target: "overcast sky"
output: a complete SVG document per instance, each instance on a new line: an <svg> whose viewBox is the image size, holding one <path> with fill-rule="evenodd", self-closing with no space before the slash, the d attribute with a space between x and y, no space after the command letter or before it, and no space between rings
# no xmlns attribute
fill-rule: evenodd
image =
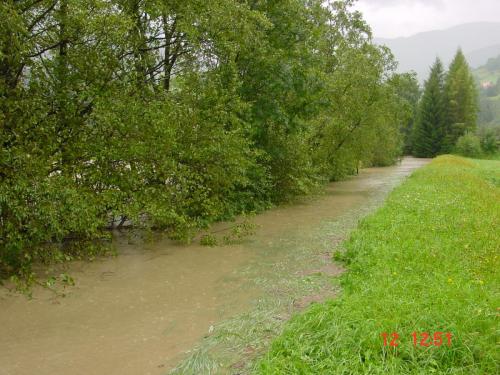
<svg viewBox="0 0 500 375"><path fill-rule="evenodd" d="M464 23L483 21L500 21L500 0L359 0L355 8L363 13L365 18L372 28L375 37L395 37L412 35L419 32L446 28Z"/></svg>

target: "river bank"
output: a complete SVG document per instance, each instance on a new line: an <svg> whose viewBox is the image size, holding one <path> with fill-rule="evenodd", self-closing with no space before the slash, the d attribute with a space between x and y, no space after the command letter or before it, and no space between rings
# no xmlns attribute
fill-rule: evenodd
<svg viewBox="0 0 500 375"><path fill-rule="evenodd" d="M416 172L390 194L382 208L362 222L344 245L345 252L337 257L345 261L349 271L341 278L342 298L315 306L291 320L263 358L255 374L431 374L499 374L498 350L499 252L500 184L500 162L467 159L454 156L439 156L429 165Z"/></svg>
<svg viewBox="0 0 500 375"><path fill-rule="evenodd" d="M36 290L32 300L2 292L0 296L0 336L4 338L0 343L0 374L67 374L70 368L72 374L164 374L176 366L178 373L205 373L210 369L221 372L244 371L250 359L267 346L268 341L278 333L289 316L312 302L333 296L337 289L332 288L332 279L340 270L331 264L330 255L335 243L340 242L362 217L379 205L390 190L427 160L408 158L395 167L363 169L359 176L328 185L324 195L295 204L271 210L251 219L258 226L257 233L240 244L226 246L206 247L195 245L183 246L164 240L152 243L130 243L125 237L117 240L118 256L89 263L75 263L69 271L77 282L65 298L55 298L44 290Z"/></svg>

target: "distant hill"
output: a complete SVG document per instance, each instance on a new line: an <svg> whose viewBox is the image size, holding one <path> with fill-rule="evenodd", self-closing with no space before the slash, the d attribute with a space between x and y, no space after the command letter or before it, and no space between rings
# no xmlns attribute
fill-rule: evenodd
<svg viewBox="0 0 500 375"><path fill-rule="evenodd" d="M488 59L488 61L482 66L473 70L473 73L479 85L480 99L480 105L479 122L480 128L488 129L492 129L500 140L500 52L497 57Z"/></svg>
<svg viewBox="0 0 500 375"><path fill-rule="evenodd" d="M486 84L490 83L495 84L497 83L498 79L500 79L500 51L497 56L498 57L491 58L487 60L487 63L473 70L474 75L480 84Z"/></svg>
<svg viewBox="0 0 500 375"><path fill-rule="evenodd" d="M488 59L500 54L500 22L482 22L461 25L444 30L439 30L421 33L412 36L392 39L380 38L375 39L375 43L387 45L391 49L399 63L399 71L403 72L413 70L417 73L421 81L427 78L430 66L438 55L447 66L456 52L457 48L461 47L472 68L476 68L486 63Z"/></svg>
<svg viewBox="0 0 500 375"><path fill-rule="evenodd" d="M495 45L480 49L470 52L466 53L467 60L472 68L479 67L483 65L491 58L500 55L500 44Z"/></svg>

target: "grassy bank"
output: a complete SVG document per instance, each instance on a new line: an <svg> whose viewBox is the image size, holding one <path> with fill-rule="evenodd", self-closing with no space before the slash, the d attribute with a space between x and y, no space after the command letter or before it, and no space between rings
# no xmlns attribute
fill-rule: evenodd
<svg viewBox="0 0 500 375"><path fill-rule="evenodd" d="M304 309L312 302L326 300L340 291L338 277L339 267L332 265L331 258L332 246L338 247L356 227L358 222L381 206L389 193L403 180L410 163L405 166L391 168L375 178L375 173L362 173L359 183L354 183L352 195L343 189L320 196L305 198L293 205L280 208L281 215L287 223L283 227L283 233L279 230L263 234L258 230L257 235L247 239L244 245L255 257L243 267L235 269L233 277L240 279L238 283L240 291L247 289L256 292L253 302L240 313L219 321L195 349L180 357L178 367L171 373L181 375L194 374L248 374L253 371L256 360L267 352L272 340L279 335L293 314ZM357 203L344 208L338 207L337 213L324 211L319 207L331 207L334 211L339 200L354 198ZM293 223L303 223L298 231ZM311 218L315 223L305 222L306 217ZM221 286L221 293L231 293ZM253 219L259 224L259 216Z"/></svg>
<svg viewBox="0 0 500 375"><path fill-rule="evenodd" d="M499 372L498 344L499 270L500 166L499 161L476 161L445 155L436 159L428 166L414 173L406 182L391 193L384 207L363 221L345 245L345 252L341 256L350 270L342 278L343 294L340 298L323 304L315 304L304 313L294 317L259 364L257 371L262 374L403 374L414 373L493 374ZM448 332L452 334L451 345L447 346L446 337L442 345L420 346L420 337L414 347L412 332L425 333ZM383 346L383 332L399 334L398 347Z"/></svg>

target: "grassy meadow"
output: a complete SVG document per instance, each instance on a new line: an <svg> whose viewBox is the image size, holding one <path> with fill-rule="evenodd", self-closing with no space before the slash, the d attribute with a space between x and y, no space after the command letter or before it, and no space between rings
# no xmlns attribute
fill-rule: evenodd
<svg viewBox="0 0 500 375"><path fill-rule="evenodd" d="M257 365L256 372L262 374L494 374L500 372L498 322L500 303L499 297L500 205L500 162L468 159L452 156L441 156L415 173L391 193L383 207L362 221L336 257L346 263L348 270L342 277L343 294L338 298L322 304L315 304L289 321L281 335L273 342L269 351ZM397 346L390 346L393 332L398 334ZM383 333L389 334L384 347ZM429 333L431 338L422 337L421 333ZM414 346L413 332L418 340ZM445 334L450 333L450 343Z"/></svg>

